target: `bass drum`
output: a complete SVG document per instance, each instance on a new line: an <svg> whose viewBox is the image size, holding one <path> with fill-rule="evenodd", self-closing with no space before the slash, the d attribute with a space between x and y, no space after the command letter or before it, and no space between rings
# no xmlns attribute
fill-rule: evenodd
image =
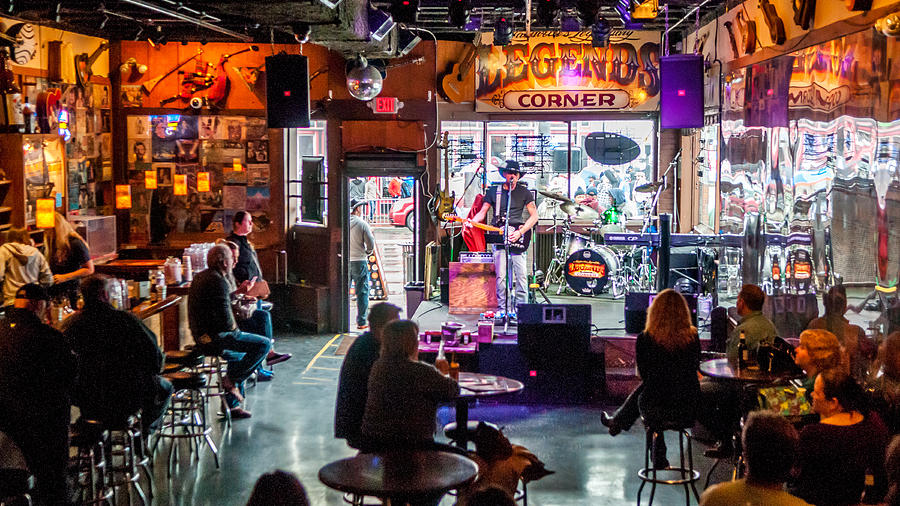
<svg viewBox="0 0 900 506"><path fill-rule="evenodd" d="M583 249L570 254L565 264L565 278L567 286L576 293L582 295L598 295L610 286L614 277L618 274L619 268L618 258L612 250L603 246L597 246L593 248Z"/></svg>
<svg viewBox="0 0 900 506"><path fill-rule="evenodd" d="M592 247L594 244L590 237L572 232L566 232L563 241L562 246L567 258L577 251Z"/></svg>

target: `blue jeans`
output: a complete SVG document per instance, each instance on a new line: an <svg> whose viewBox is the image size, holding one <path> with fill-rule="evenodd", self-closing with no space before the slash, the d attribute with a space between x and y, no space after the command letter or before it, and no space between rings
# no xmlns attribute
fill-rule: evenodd
<svg viewBox="0 0 900 506"><path fill-rule="evenodd" d="M509 256L513 278L515 284L510 287L510 295L514 296L509 305L508 312L517 312L517 304L525 304L527 301L528 290L527 267L527 259L526 254L511 254ZM498 310L506 311L506 277L507 273L506 262L507 255L505 249L499 248L494 248L494 262L496 273L496 289Z"/></svg>
<svg viewBox="0 0 900 506"><path fill-rule="evenodd" d="M272 340L264 336L240 331L220 334L217 344L220 348L226 351L235 352L230 354L223 354L228 362L227 375L235 384L239 384L246 380L251 374L262 362L272 348Z"/></svg>
<svg viewBox="0 0 900 506"><path fill-rule="evenodd" d="M261 309L256 309L249 318L242 320L238 320L237 323L241 331L259 335L272 339L273 334L273 330L271 313Z"/></svg>
<svg viewBox="0 0 900 506"><path fill-rule="evenodd" d="M365 259L361 261L350 261L350 278L355 284L355 291L357 299L357 325L362 326L366 324L366 316L368 308L369 290L369 274L368 263Z"/></svg>

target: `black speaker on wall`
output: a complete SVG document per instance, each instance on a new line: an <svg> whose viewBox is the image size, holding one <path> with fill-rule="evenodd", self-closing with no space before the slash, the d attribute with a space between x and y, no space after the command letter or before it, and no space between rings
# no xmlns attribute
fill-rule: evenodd
<svg viewBox="0 0 900 506"><path fill-rule="evenodd" d="M671 55L660 58L660 128L699 128L703 126L703 115L704 71L703 57L699 55Z"/></svg>
<svg viewBox="0 0 900 506"><path fill-rule="evenodd" d="M310 127L309 77L307 56L292 54L279 54L265 58L266 65L267 123L268 128L305 128Z"/></svg>

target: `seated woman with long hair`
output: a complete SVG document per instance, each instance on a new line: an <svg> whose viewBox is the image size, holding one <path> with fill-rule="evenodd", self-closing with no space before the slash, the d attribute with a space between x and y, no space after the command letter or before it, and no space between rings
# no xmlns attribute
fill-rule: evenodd
<svg viewBox="0 0 900 506"><path fill-rule="evenodd" d="M459 394L459 386L456 381L440 373L434 366L418 361L418 327L414 322L407 320L395 320L386 325L382 333L381 355L373 366L368 383L368 392L361 430L364 441L364 450L436 448L433 437L436 427L436 414L438 403L454 399Z"/></svg>
<svg viewBox="0 0 900 506"><path fill-rule="evenodd" d="M644 331L638 335L635 346L636 364L643 384L632 392L613 417L601 414L601 422L609 427L611 435L615 435L623 428L628 428L640 415L651 427L664 423L681 423L688 425L694 421L700 390L697 372L699 367L700 347L697 330L692 324L688 306L683 296L672 289L666 289L656 296L648 310L647 321ZM660 468L667 467L664 438L659 437L653 452L654 467Z"/></svg>
<svg viewBox="0 0 900 506"><path fill-rule="evenodd" d="M860 501L866 484L866 472L874 475L874 486L866 498L866 502L876 502L884 495L885 485L884 457L888 439L887 431L877 414L867 412L862 388L846 372L839 369L831 369L819 374L815 380L813 394L813 410L820 415L820 422L806 426L801 430L798 460L799 474L791 493L817 506L857 505Z"/></svg>

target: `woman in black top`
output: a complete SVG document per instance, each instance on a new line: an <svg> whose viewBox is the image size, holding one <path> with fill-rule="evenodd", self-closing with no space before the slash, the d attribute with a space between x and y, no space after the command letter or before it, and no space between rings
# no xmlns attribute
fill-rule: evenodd
<svg viewBox="0 0 900 506"><path fill-rule="evenodd" d="M697 331L692 325L689 309L686 301L679 293L671 289L666 289L657 295L650 306L644 331L638 335L636 342L636 365L643 384L632 392L613 417L609 417L605 412L601 416L601 422L608 427L613 436L623 429L627 429L641 415L649 426L672 422L688 424L693 422L700 393L697 371L699 367L700 347ZM663 438L657 438L657 445L654 451L654 467L663 468L668 466Z"/></svg>
<svg viewBox="0 0 900 506"><path fill-rule="evenodd" d="M866 412L863 391L844 370L832 369L819 374L815 381L813 393L813 408L820 416L820 422L806 426L800 431L800 449L798 457L799 475L792 489L793 494L817 506L855 505L860 503L865 486L867 471L874 477L874 485L866 494L865 503L876 503L883 497L886 486L884 463L888 437L887 430L876 413Z"/></svg>
<svg viewBox="0 0 900 506"><path fill-rule="evenodd" d="M68 297L72 308L76 307L79 280L94 273L94 266L87 243L75 230L73 226L60 214L56 212L54 227L50 233L45 234L48 244L46 248L48 259L52 270L55 284L51 291L54 296L61 295Z"/></svg>

